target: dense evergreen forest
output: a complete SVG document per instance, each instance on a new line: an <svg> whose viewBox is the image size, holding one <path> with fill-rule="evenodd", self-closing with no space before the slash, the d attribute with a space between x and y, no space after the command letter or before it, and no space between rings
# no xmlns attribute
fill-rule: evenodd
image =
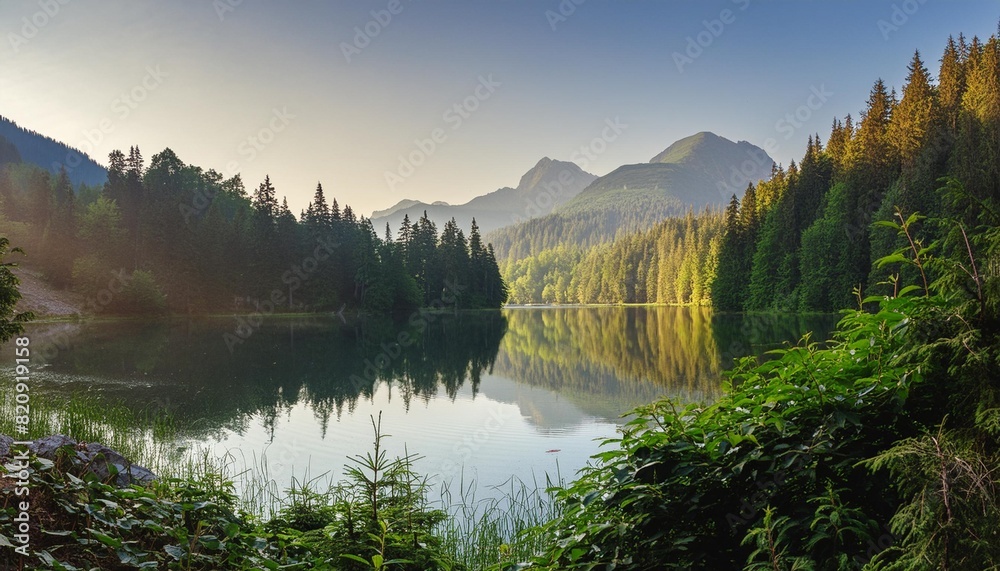
<svg viewBox="0 0 1000 571"><path fill-rule="evenodd" d="M590 303L613 304L624 303L707 304L722 240L723 220L721 213L707 211L699 215L690 214L679 218L666 218L647 231L621 236L616 240L586 248L564 243L552 248L544 249L537 255L519 259L509 258L504 265L505 275L511 289L511 303Z"/></svg>
<svg viewBox="0 0 1000 571"><path fill-rule="evenodd" d="M268 178L248 194L239 175L226 179L216 171L185 164L169 148L153 157L147 166L138 148L132 148L127 155L117 150L109 155L108 181L101 187L81 185L75 190L65 170L53 177L43 169L13 160L0 170L0 230L27 253L22 265L39 271L56 287L76 289L89 298L89 310L118 313L243 311L310 311L358 308L374 312L390 312L425 306L468 308L500 307L508 297L490 244L484 243L474 220L468 238L452 219L441 231L426 217L405 224L394 239L387 229L381 238L369 220L333 199L329 204L320 183L310 204L297 220Z"/></svg>
<svg viewBox="0 0 1000 571"><path fill-rule="evenodd" d="M951 215L972 226L986 199L1000 197L1000 168L996 159L1000 145L1000 47L995 36L985 42L960 36L947 42L935 83L919 53L914 54L901 96L878 79L859 118L836 119L824 146L819 134L810 139L801 162L775 168L770 179L749 185L741 199L734 195L724 213L710 212L664 221L649 231L618 237L612 244L578 246L552 238L552 232L527 232L519 244L503 246L511 255L502 261L514 303L708 303L727 311L833 311L852 304L855 287L866 293L892 293L897 285L919 275L920 269L897 260L879 268L871 263L907 245L905 237L877 221L906 221L914 212L927 217L925 240L927 244L951 230L937 227L932 220ZM952 191L960 185L965 191L938 193L950 176ZM886 283L886 272L894 274L893 283Z"/></svg>

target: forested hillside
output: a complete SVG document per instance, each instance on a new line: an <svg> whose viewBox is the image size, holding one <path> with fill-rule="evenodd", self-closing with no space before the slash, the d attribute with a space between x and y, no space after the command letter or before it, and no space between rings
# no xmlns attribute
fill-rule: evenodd
<svg viewBox="0 0 1000 571"><path fill-rule="evenodd" d="M502 261L523 259L560 246L587 248L608 242L619 236L647 230L666 218L723 207L731 192L745 188L748 183L767 177L775 164L765 151L745 141L735 143L710 132L702 132L677 141L646 163L625 165L596 180L574 198L548 216L538 218L494 232L489 237Z"/></svg>
<svg viewBox="0 0 1000 571"><path fill-rule="evenodd" d="M0 115L0 167L6 162L17 162L21 160L38 166L48 171L52 175L57 175L60 169L65 168L74 186L81 184L96 186L103 185L107 178L107 170L82 151L36 132L23 128ZM15 148L17 161L6 160L3 140Z"/></svg>
<svg viewBox="0 0 1000 571"><path fill-rule="evenodd" d="M866 107L856 124L850 116L835 122L825 149L816 139L810 145L799 169L791 169L783 179L771 184L778 200L764 205L750 193L726 212L725 232L713 292L715 306L729 310L834 310L850 305L856 287L867 293L892 293L901 284L931 278L924 269L904 262L900 257L880 268L872 262L911 244L895 228L875 222L886 221L902 224L916 213L929 218L921 230L926 245L955 228L937 228L934 221L944 216L959 219L969 228L977 227L982 208L1000 196L1000 44L995 36L984 43L977 38L968 41L962 36L948 41L935 84L919 53L914 53L900 98L879 79L872 88ZM889 272L896 278L885 283Z"/></svg>
<svg viewBox="0 0 1000 571"><path fill-rule="evenodd" d="M585 248L563 245L543 250L540 254L517 260L508 260L504 266L504 273L510 288L510 302L515 303L611 303L709 304L716 263L722 239L723 219L721 214L709 211L697 216L690 214L681 218L667 218L648 231L626 235L612 242Z"/></svg>
<svg viewBox="0 0 1000 571"><path fill-rule="evenodd" d="M186 164L169 149L153 156L147 166L138 148L131 148L127 156L119 150L111 153L107 182L101 187L74 187L65 169L53 178L46 170L27 164L12 164L0 169L0 233L27 252L22 264L41 271L53 286L76 289L88 297L88 311L113 313L246 311L268 313L278 311L338 310L349 307L384 313L423 306L468 308L501 306L508 296L490 245L484 243L473 220L468 238L452 219L440 232L426 216L400 229L395 239L388 232L380 238L369 220L355 215L351 207L328 202L321 184L316 187L313 201L297 220L268 178L248 194L239 175L226 179L217 172Z"/></svg>
<svg viewBox="0 0 1000 571"><path fill-rule="evenodd" d="M985 42L960 36L948 41L935 81L919 53L914 53L901 95L878 79L859 118L835 119L825 145L819 135L811 137L801 161L774 169L769 179L750 184L739 199L734 193L724 213L710 212L665 220L650 231L621 235L609 245L591 237L612 225L599 217L592 220L540 219L498 237L498 252L510 254L503 267L515 302L578 303L709 303L728 311L833 311L852 304L856 287L865 293L889 293L924 272L930 281L934 273L904 262L899 256L877 268L872 262L910 245L898 230L880 222L923 224L924 245L945 235L934 221L944 216L957 217L973 228L987 200L1000 198L1000 46L995 36Z"/></svg>

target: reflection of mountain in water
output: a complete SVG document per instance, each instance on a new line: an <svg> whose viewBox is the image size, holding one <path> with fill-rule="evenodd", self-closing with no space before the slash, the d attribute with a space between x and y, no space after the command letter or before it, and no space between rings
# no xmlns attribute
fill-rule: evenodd
<svg viewBox="0 0 1000 571"><path fill-rule="evenodd" d="M543 386L535 386L523 383L502 376L486 375L486 381L481 386L480 391L481 395L494 401L516 405L521 416L541 433L548 434L556 434L588 423L594 419L593 413L583 411L572 397Z"/></svg>

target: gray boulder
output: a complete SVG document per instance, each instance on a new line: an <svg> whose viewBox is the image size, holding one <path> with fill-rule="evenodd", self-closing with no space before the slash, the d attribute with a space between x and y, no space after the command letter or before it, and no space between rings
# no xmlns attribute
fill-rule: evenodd
<svg viewBox="0 0 1000 571"><path fill-rule="evenodd" d="M114 468L115 478L114 483L119 487L125 487L134 483L144 485L156 479L156 475L146 468L133 464L116 451L99 443L89 443L85 445L77 445L77 456L88 467L88 471L94 474L102 481L107 482L112 478L112 465Z"/></svg>
<svg viewBox="0 0 1000 571"><path fill-rule="evenodd" d="M77 475L92 474L102 481L120 487L124 487L134 484L144 485L156 479L156 475L146 468L135 464L113 449L98 443L83 443L64 435L51 435L31 442L28 446L29 451L39 458L57 461L59 450L68 446L75 452L71 458ZM0 435L0 459L9 458L14 439L5 435Z"/></svg>
<svg viewBox="0 0 1000 571"><path fill-rule="evenodd" d="M74 446L78 443L76 440L64 435L51 435L39 439L32 442L28 447L30 452L34 453L38 457L54 460L56 460L57 450L65 446Z"/></svg>

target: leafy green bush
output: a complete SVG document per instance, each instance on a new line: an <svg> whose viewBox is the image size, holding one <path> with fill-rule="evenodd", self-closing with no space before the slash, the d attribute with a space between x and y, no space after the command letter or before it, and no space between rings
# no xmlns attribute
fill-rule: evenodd
<svg viewBox="0 0 1000 571"><path fill-rule="evenodd" d="M552 546L527 563L506 568L571 569L699 569L840 570L855 569L976 571L1000 567L1000 385L1000 308L997 295L1000 276L1000 230L990 208L983 208L983 225L970 232L957 220L938 221L955 229L943 244L925 248L913 235L922 217L897 213L898 221L881 224L897 230L906 245L878 263L913 269L919 285L900 288L898 276L889 276L896 296L859 299L860 310L847 311L827 348L804 339L799 346L774 352L777 358L762 364L745 357L728 376L728 395L711 406L691 405L679 408L667 399L638 409L635 417L577 482L557 492L565 513L535 532L547 535ZM940 247L951 255L935 259L929 253Z"/></svg>
<svg viewBox="0 0 1000 571"><path fill-rule="evenodd" d="M156 314L163 313L166 309L166 297L159 287L152 273L144 270L134 270L122 289L119 300L114 305L114 310L119 313L130 315L149 314Z"/></svg>
<svg viewBox="0 0 1000 571"><path fill-rule="evenodd" d="M886 477L870 477L857 461L889 446L901 432L912 433L914 429L901 415L912 387L920 381L919 368L902 360L912 313L941 300L899 298L882 300L878 313L850 312L845 316L829 349L806 340L799 346L775 352L778 358L759 365L751 358L743 358L729 375L729 395L711 406L689 405L679 409L667 399L640 408L619 439L606 443L617 447L597 455L601 463L559 494L567 513L547 526L554 547L534 563L552 569L582 569L607 566L630 569L729 569L737 562L767 558L785 561L812 560L815 569L845 569L854 557L865 555L868 543L881 535L879 522L892 516L893 504ZM768 552L761 552L756 538L767 536Z"/></svg>

